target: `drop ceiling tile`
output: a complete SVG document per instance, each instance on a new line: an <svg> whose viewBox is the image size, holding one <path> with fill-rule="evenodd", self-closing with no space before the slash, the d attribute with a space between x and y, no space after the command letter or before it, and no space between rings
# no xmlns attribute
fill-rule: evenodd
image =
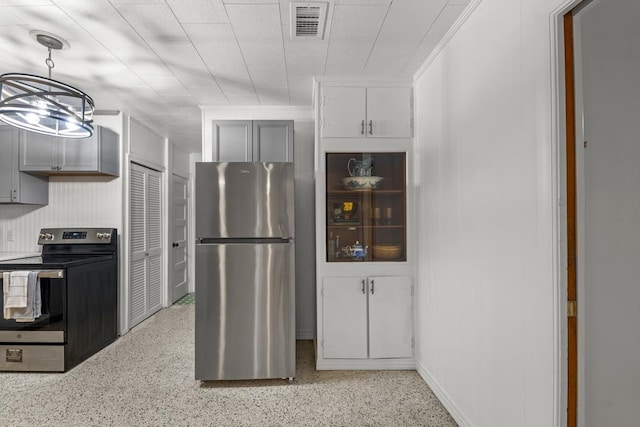
<svg viewBox="0 0 640 427"><path fill-rule="evenodd" d="M176 95L185 93L187 90L177 78L173 76L166 78L145 78L143 79L146 84L156 92L161 95Z"/></svg>
<svg viewBox="0 0 640 427"><path fill-rule="evenodd" d="M232 96L239 96L255 94L254 84L248 76L239 76L231 74L215 74L214 77L220 88L227 97Z"/></svg>
<svg viewBox="0 0 640 427"><path fill-rule="evenodd" d="M102 46L125 63L130 65L134 71L141 73L150 71L149 64L158 63L158 58L136 31L113 6L101 0L67 0L64 4L64 12L76 22ZM158 77L158 72L152 73ZM140 67L140 71L135 70Z"/></svg>
<svg viewBox="0 0 640 427"><path fill-rule="evenodd" d="M264 4L278 4L280 0L223 0L224 5L233 4L261 5Z"/></svg>
<svg viewBox="0 0 640 427"><path fill-rule="evenodd" d="M166 0L169 6L177 18L180 23L229 23L227 16L222 0Z"/></svg>
<svg viewBox="0 0 640 427"><path fill-rule="evenodd" d="M228 97L230 105L258 105L259 103L258 99L256 95L248 95L244 96L230 96Z"/></svg>
<svg viewBox="0 0 640 427"><path fill-rule="evenodd" d="M393 0L335 0L335 5L353 5L368 6L385 5L387 6L392 3Z"/></svg>
<svg viewBox="0 0 640 427"><path fill-rule="evenodd" d="M7 26L26 25L26 23L14 15L11 11L14 8L8 7L0 7L0 26Z"/></svg>
<svg viewBox="0 0 640 427"><path fill-rule="evenodd" d="M111 3L115 5L116 4L164 4L164 0L107 0Z"/></svg>
<svg viewBox="0 0 640 427"><path fill-rule="evenodd" d="M426 36L421 42L415 52L405 65L401 74L408 77L414 74L448 31L466 7L465 5L447 5L442 11L432 26Z"/></svg>
<svg viewBox="0 0 640 427"><path fill-rule="evenodd" d="M389 9L370 55L363 71L363 75L372 76L391 76L398 75L412 56L446 4L446 0L433 0L426 2L422 0L406 0L402 2L394 2Z"/></svg>
<svg viewBox="0 0 640 427"><path fill-rule="evenodd" d="M289 105L289 95L287 87L279 88L267 88L257 87L256 90L258 97L260 105Z"/></svg>
<svg viewBox="0 0 640 427"><path fill-rule="evenodd" d="M243 90L248 90L253 91L251 81L240 48L230 25L224 24L184 24L185 30L208 69L213 73L223 91L227 94L234 91L235 81L246 87ZM231 80L233 84L229 86L225 85L224 80Z"/></svg>
<svg viewBox="0 0 640 427"><path fill-rule="evenodd" d="M53 2L50 0L0 0L0 6L32 6L49 5L53 5Z"/></svg>
<svg viewBox="0 0 640 427"><path fill-rule="evenodd" d="M284 53L282 31L280 21L279 4L254 5L240 4L233 4L226 7L236 37L250 73L255 65L271 68L281 67L284 73Z"/></svg>
<svg viewBox="0 0 640 427"><path fill-rule="evenodd" d="M186 93L175 95L161 95L160 97L169 104L174 107L193 107L198 105L197 99L189 93L187 91Z"/></svg>
<svg viewBox="0 0 640 427"><path fill-rule="evenodd" d="M228 98L225 94L221 92L219 88L211 85L207 85L196 89L190 90L192 94L197 101L198 105L219 104L225 105L229 103Z"/></svg>
<svg viewBox="0 0 640 427"><path fill-rule="evenodd" d="M136 32L144 39L148 41L159 41L163 42L178 41L186 41L187 37L176 17L170 8L165 4L124 4L115 6L118 10Z"/></svg>
<svg viewBox="0 0 640 427"><path fill-rule="evenodd" d="M283 73L281 69L263 68L254 68L251 72L251 79L253 83L256 88L263 87L267 87L271 88L276 87L287 87L287 77L285 73Z"/></svg>
<svg viewBox="0 0 640 427"><path fill-rule="evenodd" d="M379 32L387 12L388 6L370 6L336 5L334 9L333 22L325 73L329 75L344 75L355 76L360 75Z"/></svg>
<svg viewBox="0 0 640 427"><path fill-rule="evenodd" d="M284 39L284 44L287 72L288 76L315 75L320 75L324 73L324 68L329 45L328 40L310 41Z"/></svg>

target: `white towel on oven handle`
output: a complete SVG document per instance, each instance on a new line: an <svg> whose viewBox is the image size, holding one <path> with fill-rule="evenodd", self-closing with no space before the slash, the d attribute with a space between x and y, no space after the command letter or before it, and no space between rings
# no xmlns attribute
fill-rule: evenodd
<svg viewBox="0 0 640 427"><path fill-rule="evenodd" d="M41 297L40 280L39 280L37 271L27 272L27 299L26 307L4 307L4 319L13 319L17 322L32 322L37 318L41 316ZM9 278L9 285L13 279L13 271L11 276ZM3 291L5 286L5 278L3 274ZM18 277L22 277L22 275L18 275Z"/></svg>
<svg viewBox="0 0 640 427"><path fill-rule="evenodd" d="M5 309L10 308L25 308L28 304L28 292L27 288L29 271L13 271L8 273L3 273L3 291L4 295L3 302L3 306Z"/></svg>

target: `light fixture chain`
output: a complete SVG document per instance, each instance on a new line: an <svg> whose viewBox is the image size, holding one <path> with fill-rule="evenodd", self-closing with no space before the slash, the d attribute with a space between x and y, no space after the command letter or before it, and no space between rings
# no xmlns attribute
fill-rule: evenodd
<svg viewBox="0 0 640 427"><path fill-rule="evenodd" d="M51 72L52 70L55 66L55 64L51 57L52 49L51 47L48 47L48 57L45 61L46 64L49 70L48 71L48 78L51 79Z"/></svg>

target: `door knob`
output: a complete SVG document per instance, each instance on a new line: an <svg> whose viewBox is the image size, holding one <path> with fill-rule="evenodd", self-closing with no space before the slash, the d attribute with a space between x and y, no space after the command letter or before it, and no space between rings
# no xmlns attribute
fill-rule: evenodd
<svg viewBox="0 0 640 427"><path fill-rule="evenodd" d="M175 242L171 245L174 247L178 247L179 245L179 244Z"/></svg>

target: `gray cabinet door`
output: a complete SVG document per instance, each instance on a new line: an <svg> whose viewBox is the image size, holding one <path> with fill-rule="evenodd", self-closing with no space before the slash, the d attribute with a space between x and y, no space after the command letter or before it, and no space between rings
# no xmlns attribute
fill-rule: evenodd
<svg viewBox="0 0 640 427"><path fill-rule="evenodd" d="M293 120L282 121L268 120L266 121L253 121L253 161L266 162L293 162Z"/></svg>
<svg viewBox="0 0 640 427"><path fill-rule="evenodd" d="M48 203L48 181L47 177L37 176L19 171L19 130L8 127L0 127L0 203L13 203L36 204L44 205Z"/></svg>
<svg viewBox="0 0 640 427"><path fill-rule="evenodd" d="M0 128L0 203L10 203L13 201L15 185L14 182L15 180L14 173L17 168L17 156L15 152L18 146L17 136L13 137L17 132L10 128Z"/></svg>
<svg viewBox="0 0 640 427"><path fill-rule="evenodd" d="M58 167L64 171L94 171L98 170L98 138L96 132L92 137L80 139L70 139L66 138L59 141L58 154Z"/></svg>
<svg viewBox="0 0 640 427"><path fill-rule="evenodd" d="M282 121L274 120L249 121L245 120L225 120L223 121L213 121L214 137L214 160L221 162L293 162L293 130L294 122L289 120Z"/></svg>
<svg viewBox="0 0 640 427"><path fill-rule="evenodd" d="M253 129L251 121L231 120L213 121L214 137L214 143L216 158L215 160L222 162L243 162L252 161L252 133Z"/></svg>
<svg viewBox="0 0 640 427"><path fill-rule="evenodd" d="M26 171L41 172L54 170L58 162L58 150L53 137L28 131L20 131L20 171Z"/></svg>

